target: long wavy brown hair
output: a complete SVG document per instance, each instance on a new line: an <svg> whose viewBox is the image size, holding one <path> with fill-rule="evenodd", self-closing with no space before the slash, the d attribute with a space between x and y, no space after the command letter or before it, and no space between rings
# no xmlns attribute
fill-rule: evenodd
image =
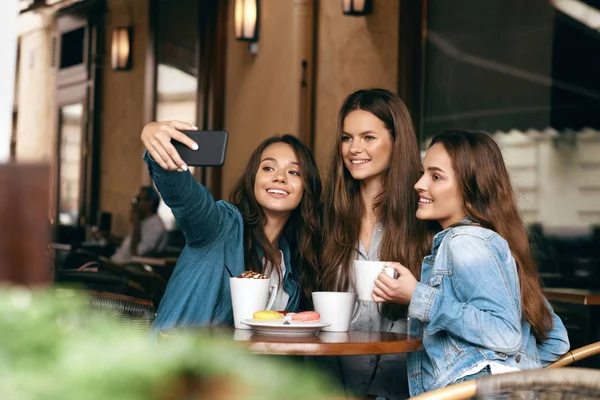
<svg viewBox="0 0 600 400"><path fill-rule="evenodd" d="M338 118L336 144L333 152L326 182L324 208L324 239L322 261L322 271L318 285L324 290L343 291L355 286L353 275L352 264L356 257L356 246L358 242L364 207L360 192L360 181L354 179L345 167L341 150L344 120L349 113L356 110L363 110L371 113L383 122L393 141L393 148L389 167L383 175L383 192L378 195L373 205L375 213L384 228L383 235L379 251L379 259L383 261L397 261L410 269L418 280L420 276L422 259L427 253L431 245L430 237L427 233L426 222L417 219L418 196L413 187L419 176L421 162L417 140L409 113L403 101L391 91L377 88L357 91L349 95L341 107ZM385 316L395 320L406 314L406 306L385 303L382 311Z"/></svg>
<svg viewBox="0 0 600 400"><path fill-rule="evenodd" d="M282 235L287 240L290 247L292 267L295 275L300 277L300 283L302 290L301 308L308 308L312 304L311 294L316 284L318 268L318 258L321 246L321 208L322 183L319 169L311 152L302 141L291 135L273 136L262 142L253 152L243 174L232 189L230 200L242 213L244 224L244 245L246 269L258 272L264 272L263 257L266 265L269 261L282 278L281 259L277 243L269 243L264 231L266 217L254 194L254 184L263 151L272 144L283 143L290 145L298 158L303 186L303 195L299 205L292 212L284 227Z"/></svg>
<svg viewBox="0 0 600 400"><path fill-rule="evenodd" d="M434 137L430 145L441 144L450 156L464 202L468 217L476 223L497 233L506 240L516 262L520 285L523 317L529 322L538 341L547 338L546 332L552 328L552 316L544 301L538 270L532 254L526 229L519 213L508 173L500 149L492 137L488 133L452 130Z"/></svg>

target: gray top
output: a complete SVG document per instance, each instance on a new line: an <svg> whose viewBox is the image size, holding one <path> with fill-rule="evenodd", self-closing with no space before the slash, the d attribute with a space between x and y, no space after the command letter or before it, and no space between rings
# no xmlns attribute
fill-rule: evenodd
<svg viewBox="0 0 600 400"><path fill-rule="evenodd" d="M326 363L328 369L332 370L343 383L348 395L352 394L360 396L373 395L393 399L404 399L408 397L408 390L406 370L406 356L402 353L377 356L359 356L327 357ZM378 305L373 301L359 300L359 318L351 325L350 330L355 331L385 331L401 333L407 332L405 319L393 321L379 314ZM377 221L371 240L368 253L360 241L356 250L356 260L373 261L379 261L379 249L383 234L383 225Z"/></svg>
<svg viewBox="0 0 600 400"><path fill-rule="evenodd" d="M140 242L137 248L137 253L140 257L150 252L163 250L167 241L167 232L164 224L157 214L154 214L141 221L140 232L141 233ZM130 262L132 256L130 247L131 247L132 234L130 232L125 238L120 246L112 256L111 260L117 263L125 263Z"/></svg>

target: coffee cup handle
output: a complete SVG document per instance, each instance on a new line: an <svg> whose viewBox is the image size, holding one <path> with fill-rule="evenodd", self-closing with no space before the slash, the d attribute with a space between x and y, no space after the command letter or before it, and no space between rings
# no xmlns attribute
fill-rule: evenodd
<svg viewBox="0 0 600 400"><path fill-rule="evenodd" d="M382 272L394 279L398 279L398 275L397 271L390 266L390 264L385 264L382 269Z"/></svg>
<svg viewBox="0 0 600 400"><path fill-rule="evenodd" d="M266 307L266 310L271 310L272 307L277 296L276 297L279 284L271 284L270 286L269 284L270 292L269 299L268 303Z"/></svg>

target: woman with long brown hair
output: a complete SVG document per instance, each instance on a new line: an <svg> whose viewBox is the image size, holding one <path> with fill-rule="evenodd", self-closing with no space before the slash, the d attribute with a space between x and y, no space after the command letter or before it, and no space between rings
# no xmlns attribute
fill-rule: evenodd
<svg viewBox="0 0 600 400"><path fill-rule="evenodd" d="M418 198L412 187L419 175L420 159L417 141L409 112L401 99L389 90L375 88L356 91L347 97L339 111L336 141L326 181L322 270L319 282L320 289L332 291L356 291L352 267L354 260L391 261L417 266L427 251L429 243L425 223L415 218ZM402 355L341 357L331 364L338 365L347 390L359 396L381 396L387 398L405 398L407 393L406 381L398 378L398 368L405 368L406 362ZM406 332L406 307L395 304L385 304L380 310L373 301L359 300L359 317L350 330L365 330Z"/></svg>
<svg viewBox="0 0 600 400"><path fill-rule="evenodd" d="M423 162L423 175L415 185L419 198L418 219L437 222L442 230L434 237L431 254L423 260L420 279L410 270L397 263L392 265L399 275L397 281L379 274L373 296L376 301L409 304L412 334L423 335L424 351L408 355L410 391L413 395L484 375L542 367L554 361L568 351L569 343L566 329L543 296L538 272L529 247L527 233L519 213L508 173L499 148L491 136L485 133L461 131L449 131L436 136L432 141Z"/></svg>
<svg viewBox="0 0 600 400"><path fill-rule="evenodd" d="M316 283L320 242L321 181L318 167L309 149L297 138L290 135L274 136L265 140L254 150L242 175L232 190L230 202L214 200L208 190L194 179L170 141L179 141L195 150L198 145L179 130L198 129L183 122L152 122L143 129L141 138L147 150L145 158L150 174L165 202L171 209L186 238L186 244L170 279L153 325L156 330L178 326L233 325L233 318L229 284L229 270L235 277L246 270L262 273L279 285L272 309L292 311L310 308L310 295Z"/></svg>

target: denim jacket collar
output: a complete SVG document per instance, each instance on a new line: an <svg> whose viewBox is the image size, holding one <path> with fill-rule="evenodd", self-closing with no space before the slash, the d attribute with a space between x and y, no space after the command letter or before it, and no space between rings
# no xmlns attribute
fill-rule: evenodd
<svg viewBox="0 0 600 400"><path fill-rule="evenodd" d="M435 256L440 245L447 233L457 225L453 225L439 232L434 236L433 240L432 251L432 255ZM458 224L463 225L473 224L475 222L467 216L464 217L464 218L460 220Z"/></svg>

